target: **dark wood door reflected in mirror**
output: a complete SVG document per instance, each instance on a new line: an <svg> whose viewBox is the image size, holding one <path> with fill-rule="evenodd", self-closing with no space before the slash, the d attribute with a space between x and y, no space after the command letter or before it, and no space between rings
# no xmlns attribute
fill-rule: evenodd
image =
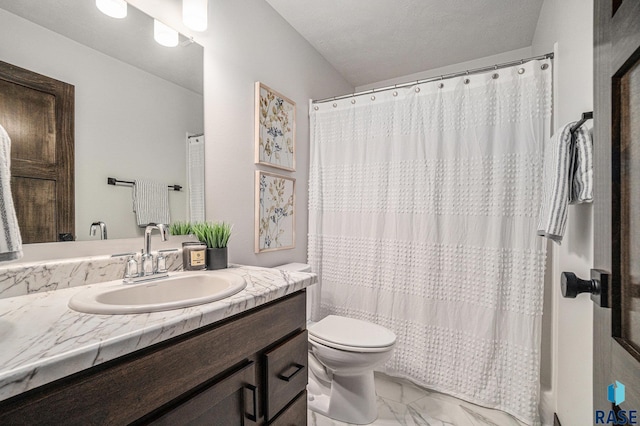
<svg viewBox="0 0 640 426"><path fill-rule="evenodd" d="M23 243L39 243L65 240L73 236L75 227L74 178L74 86L0 61L0 122L11 138L11 188Z"/></svg>

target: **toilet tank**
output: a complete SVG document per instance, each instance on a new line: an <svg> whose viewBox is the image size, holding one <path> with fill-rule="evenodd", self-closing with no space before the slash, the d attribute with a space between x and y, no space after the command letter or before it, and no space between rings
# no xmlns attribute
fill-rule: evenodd
<svg viewBox="0 0 640 426"><path fill-rule="evenodd" d="M319 287L318 283L310 286L306 290L306 315L307 325L312 324L312 312L314 307L319 308L320 302ZM311 265L300 263L290 263L274 267L277 269L293 272L311 272Z"/></svg>
<svg viewBox="0 0 640 426"><path fill-rule="evenodd" d="M274 267L277 269L295 272L311 272L311 266L307 264L301 263L290 263Z"/></svg>

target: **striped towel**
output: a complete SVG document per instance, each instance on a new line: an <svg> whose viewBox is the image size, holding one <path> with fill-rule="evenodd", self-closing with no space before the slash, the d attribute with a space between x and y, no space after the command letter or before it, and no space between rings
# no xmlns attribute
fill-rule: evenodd
<svg viewBox="0 0 640 426"><path fill-rule="evenodd" d="M555 133L545 148L544 158L543 199L540 208L538 228L537 234L548 238L558 243L562 241L565 230L569 203L574 204L592 202L593 196L592 141L588 130L583 126L575 131L572 140L571 127L577 123L572 122L567 124Z"/></svg>
<svg viewBox="0 0 640 426"><path fill-rule="evenodd" d="M11 149L11 141L5 129L0 124L0 230L0 261L8 261L22 258L23 254L22 249L22 241L12 196L10 183L11 179L10 167L11 159L10 155Z"/></svg>
<svg viewBox="0 0 640 426"><path fill-rule="evenodd" d="M593 201L593 146L589 130L583 125L574 132L573 150L572 157L574 163L570 175L570 179L571 185L569 195L569 204L589 203Z"/></svg>
<svg viewBox="0 0 640 426"><path fill-rule="evenodd" d="M135 180L133 191L133 201L137 224L141 227L145 227L150 223L155 223L170 224L170 219L168 191L168 186L154 181L146 180Z"/></svg>

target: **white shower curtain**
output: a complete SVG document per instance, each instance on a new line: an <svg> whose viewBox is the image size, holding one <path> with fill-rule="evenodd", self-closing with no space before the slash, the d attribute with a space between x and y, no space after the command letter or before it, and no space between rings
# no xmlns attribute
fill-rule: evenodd
<svg viewBox="0 0 640 426"><path fill-rule="evenodd" d="M530 424L538 422L540 340L546 241L536 236L537 214L541 197L542 151L550 132L552 61L533 61L513 67L311 106L311 162L309 192L309 261L321 282L321 306L312 314L316 319L332 313L371 321L393 330L399 338L391 360L384 367L389 374L410 378L414 382L482 405L501 409Z"/></svg>

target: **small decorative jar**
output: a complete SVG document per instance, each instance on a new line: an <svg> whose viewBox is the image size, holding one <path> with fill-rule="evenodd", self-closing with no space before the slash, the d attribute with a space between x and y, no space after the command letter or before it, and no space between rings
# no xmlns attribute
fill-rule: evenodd
<svg viewBox="0 0 640 426"><path fill-rule="evenodd" d="M207 255L206 257L207 246L200 242L182 242L183 258L183 270L205 270L207 267Z"/></svg>

